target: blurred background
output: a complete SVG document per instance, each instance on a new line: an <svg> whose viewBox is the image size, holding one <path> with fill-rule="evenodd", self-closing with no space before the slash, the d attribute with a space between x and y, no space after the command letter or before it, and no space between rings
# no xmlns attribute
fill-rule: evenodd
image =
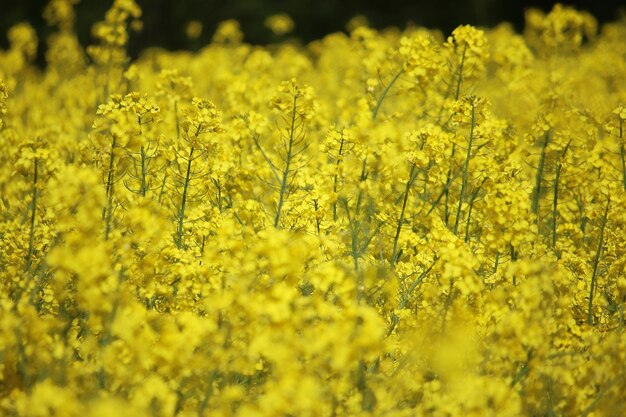
<svg viewBox="0 0 626 417"><path fill-rule="evenodd" d="M550 1L508 0L375 0L368 1L348 0L227 0L136 0L143 10L142 20L144 24L142 31L131 35L130 54L134 57L146 47L156 46L171 49L198 49L210 41L218 22L228 19L239 20L247 43L264 44L281 41L287 37L300 39L304 43L322 37L327 33L344 30L348 21L356 15L364 15L372 27L381 28L393 25L403 27L410 23L431 28L437 28L447 33L460 24L470 24L489 27L503 21L511 22L519 31L523 28L524 10L533 6L548 12L555 3ZM48 0L0 0L0 47L7 48L6 32L11 25L27 20L35 27L40 39L44 39L50 31L40 15ZM78 19L76 28L80 41L85 45L91 42L90 28L93 23L101 19L113 0L82 0L76 7ZM625 0L560 1L591 12L601 23L618 19L624 12ZM266 27L265 18L278 13L288 13L296 24L294 30L290 34L277 35ZM195 38L188 36L189 22L200 22L202 31L197 23L191 25ZM41 41L39 57L43 57L45 43Z"/></svg>

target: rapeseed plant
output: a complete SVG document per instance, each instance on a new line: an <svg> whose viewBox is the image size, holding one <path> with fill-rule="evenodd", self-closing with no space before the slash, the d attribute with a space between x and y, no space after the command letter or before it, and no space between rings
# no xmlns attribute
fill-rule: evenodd
<svg viewBox="0 0 626 417"><path fill-rule="evenodd" d="M140 27L141 10L133 0L117 0L93 30L95 44L83 51L74 32L76 0L50 0L43 17L57 31L48 38L45 70L32 66L39 41L30 25L21 22L9 31L9 49L0 52L0 382L0 414L10 416L268 416L556 415L621 416L626 405L624 314L626 299L626 158L624 129L626 122L626 25L624 20L599 27L591 15L560 4L547 14L530 10L523 35L504 24L490 30L461 25L449 35L421 28L374 30L362 18L351 22L348 34L334 33L310 44L278 43L268 47L248 45L237 21L223 21L209 44L195 53L150 50L131 63L126 50L131 30ZM266 23L277 36L288 34L294 23L285 15L274 15ZM191 22L187 35L197 38L202 23Z"/></svg>

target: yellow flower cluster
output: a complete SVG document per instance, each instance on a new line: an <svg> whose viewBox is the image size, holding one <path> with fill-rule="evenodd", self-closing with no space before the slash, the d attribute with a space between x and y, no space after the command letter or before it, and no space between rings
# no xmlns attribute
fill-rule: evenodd
<svg viewBox="0 0 626 417"><path fill-rule="evenodd" d="M182 124L182 129L186 138L191 142L191 146L196 147L200 147L197 141L200 136L209 133L218 133L222 130L221 121L221 116L215 105L211 102L205 99L194 97L192 100L192 106L184 108L183 113L185 120Z"/></svg>
<svg viewBox="0 0 626 417"><path fill-rule="evenodd" d="M527 12L527 25L526 29L529 33L529 36L536 37L536 40L551 51L575 49L582 45L584 38L588 38L594 36L597 31L597 23L594 18L590 14L578 11L571 7L559 5L558 3L549 14L545 15L540 11L532 9Z"/></svg>
<svg viewBox="0 0 626 417"><path fill-rule="evenodd" d="M51 0L44 17L59 31L50 35L45 71L31 66L38 40L28 24L11 29L9 50L0 51L0 361L0 416L28 417L351 416L621 416L626 406L626 335L625 328L626 286L626 21L605 25L597 35L595 20L586 13L558 5L549 13L530 12L523 36L505 24L489 30L462 25L448 36L423 28L376 30L355 22L348 34L336 33L305 46L282 42L267 48L245 44L237 21L224 21L210 43L196 53L149 50L132 63L127 57L128 23L142 14L134 0L118 0L94 30L97 41L88 63L72 29L75 0ZM278 33L289 29L281 16L269 23Z"/></svg>
<svg viewBox="0 0 626 417"><path fill-rule="evenodd" d="M269 16L265 20L265 26L271 30L275 35L284 35L288 33L293 31L295 24L289 15L284 13Z"/></svg>
<svg viewBox="0 0 626 417"><path fill-rule="evenodd" d="M7 111L6 104L8 97L8 93L6 85L0 79L0 128L2 128L3 124L2 118Z"/></svg>

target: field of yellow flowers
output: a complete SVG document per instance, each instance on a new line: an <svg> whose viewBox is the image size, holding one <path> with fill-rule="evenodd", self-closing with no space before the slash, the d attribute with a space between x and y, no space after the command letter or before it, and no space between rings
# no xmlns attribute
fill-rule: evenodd
<svg viewBox="0 0 626 417"><path fill-rule="evenodd" d="M305 46L292 41L263 47L246 44L236 21L225 21L211 43L196 53L146 50L138 60L129 61L125 48L142 12L133 0L117 0L93 30L95 43L83 51L74 33L73 0L52 0L43 14L55 31L48 39L45 71L33 65L39 40L29 24L17 24L9 31L10 48L0 54L0 415L17 417L320 416L623 416L626 411L626 338L624 316L626 289L626 20L599 28L593 16L558 4L549 14L529 10L523 35L504 24L488 31L461 25L449 35L421 28L374 30L355 19L348 34L335 33Z"/></svg>

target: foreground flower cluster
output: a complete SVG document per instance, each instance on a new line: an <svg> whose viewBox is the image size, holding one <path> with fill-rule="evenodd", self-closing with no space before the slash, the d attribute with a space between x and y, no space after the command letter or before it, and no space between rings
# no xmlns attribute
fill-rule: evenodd
<svg viewBox="0 0 626 417"><path fill-rule="evenodd" d="M622 416L626 405L626 343L624 313L626 298L626 23L598 26L590 15L558 5L549 14L529 11L523 36L504 24L488 31L461 25L448 36L420 28L377 31L354 21L349 34L334 34L305 46L289 43L260 47L244 44L236 21L221 24L212 43L197 53L148 50L133 63L125 55L130 30L140 26L141 9L131 0L117 0L93 31L95 43L83 51L73 32L73 0L51 0L43 15L57 31L49 38L44 72L32 65L39 42L29 24L16 25L8 34L11 46L0 54L0 412L3 416L521 416Z"/></svg>

